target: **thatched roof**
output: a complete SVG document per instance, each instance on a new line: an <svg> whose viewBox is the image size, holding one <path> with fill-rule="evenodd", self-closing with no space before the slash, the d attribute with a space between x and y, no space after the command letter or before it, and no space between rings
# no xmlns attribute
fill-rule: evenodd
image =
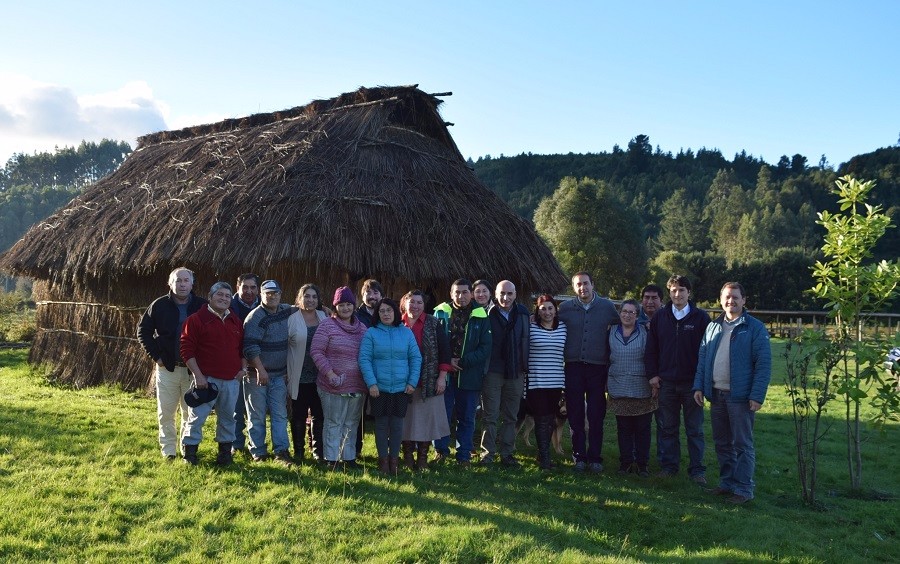
<svg viewBox="0 0 900 564"><path fill-rule="evenodd" d="M2 265L16 273L53 281L94 278L114 281L122 275L148 275L184 263L221 276L238 270L293 272L298 268L328 276L344 272L351 281L363 276L400 278L409 281L447 280L462 275L510 278L533 290L556 290L566 285L564 275L534 229L477 180L458 150L437 110L441 100L414 87L369 88L284 111L144 136L136 149L116 172L104 178L55 215L33 227L5 256Z"/></svg>
<svg viewBox="0 0 900 564"><path fill-rule="evenodd" d="M461 276L511 279L522 293L560 290L567 282L555 259L532 227L479 182L456 147L438 111L439 99L412 86L363 89L289 110L145 136L118 170L94 185L59 212L35 226L0 259L0 268L34 278L38 331L29 360L52 365L51 377L77 387L110 381L132 390L146 385L150 365L135 338L136 323L149 302L164 292L167 272L184 264L197 273L196 293L204 294L214 280L231 280L249 270L281 282L289 301L303 282L318 282L326 298L335 286L375 276L395 298L415 286L434 292L438 300L446 299L450 281Z"/></svg>

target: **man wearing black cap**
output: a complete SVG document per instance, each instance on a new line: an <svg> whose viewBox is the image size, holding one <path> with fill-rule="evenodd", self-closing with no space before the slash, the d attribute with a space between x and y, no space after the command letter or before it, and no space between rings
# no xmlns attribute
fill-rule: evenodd
<svg viewBox="0 0 900 564"><path fill-rule="evenodd" d="M137 337L148 356L154 361L154 378L157 401L159 430L158 434L162 455L168 460L174 460L178 454L177 445L187 419L188 409L183 397L190 387L192 379L179 352L181 330L186 319L206 304L206 300L192 294L194 275L188 268L178 267L169 274L169 293L155 300L142 316L137 329ZM175 418L180 407L181 413L181 425L176 429Z"/></svg>
<svg viewBox="0 0 900 564"><path fill-rule="evenodd" d="M244 323L243 354L251 368L251 373L243 384L246 409L249 421L248 429L250 452L255 462L268 458L266 439L266 412L271 414L271 432L274 455L277 460L290 464L289 443L287 428L287 389L286 385L288 342L288 319L298 308L281 303L281 288L275 280L265 280L261 286L262 303L249 314Z"/></svg>

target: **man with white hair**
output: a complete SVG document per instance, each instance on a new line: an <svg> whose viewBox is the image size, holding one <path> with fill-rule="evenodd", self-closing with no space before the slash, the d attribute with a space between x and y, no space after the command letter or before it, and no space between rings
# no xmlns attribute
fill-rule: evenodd
<svg viewBox="0 0 900 564"><path fill-rule="evenodd" d="M192 380L186 365L180 355L180 336L183 325L188 316L196 312L207 303L205 299L193 295L194 273L185 267L179 267L170 272L168 280L169 292L153 301L142 316L137 328L137 338L147 354L154 362L154 378L157 403L159 443L163 457L170 462L178 456L178 442L187 419L188 408L184 401L184 394L189 390ZM181 409L181 425L176 429L176 412Z"/></svg>

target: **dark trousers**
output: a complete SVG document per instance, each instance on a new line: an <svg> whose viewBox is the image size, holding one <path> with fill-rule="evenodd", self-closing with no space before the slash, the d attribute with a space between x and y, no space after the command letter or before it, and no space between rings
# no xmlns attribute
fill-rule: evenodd
<svg viewBox="0 0 900 564"><path fill-rule="evenodd" d="M692 477L705 474L706 468L703 461L705 447L703 430L704 410L693 399L692 382L673 382L662 380L659 394L659 406L657 412L657 453L662 470L674 474L678 472L680 465L680 440L679 435L681 416L683 414L689 457L688 474Z"/></svg>
<svg viewBox="0 0 900 564"><path fill-rule="evenodd" d="M603 439L603 424L607 407L605 395L608 377L608 366L591 364L580 362L566 362L564 366L566 403L569 423L572 433L573 458L577 461L583 461L589 463L602 463L601 451ZM589 429L585 434L585 415Z"/></svg>
<svg viewBox="0 0 900 564"><path fill-rule="evenodd" d="M650 453L652 412L634 416L617 416L617 434L620 456L620 469L628 469L634 462L643 469L648 466Z"/></svg>
<svg viewBox="0 0 900 564"><path fill-rule="evenodd" d="M297 399L292 401L291 428L291 432L294 445L295 457L299 459L303 457L307 433L307 415L311 415L311 436L310 447L316 459L323 459L323 439L322 435L324 414L322 406L315 382L304 384L299 384Z"/></svg>

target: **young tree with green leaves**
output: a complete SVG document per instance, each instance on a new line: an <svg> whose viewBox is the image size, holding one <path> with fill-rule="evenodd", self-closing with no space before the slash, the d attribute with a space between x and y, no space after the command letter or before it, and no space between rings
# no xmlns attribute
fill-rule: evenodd
<svg viewBox="0 0 900 564"><path fill-rule="evenodd" d="M835 393L844 398L847 441L847 456L851 487L856 490L860 487L862 474L862 433L860 411L862 401L874 394L870 401L879 410L874 422L881 423L897 416L897 390L892 381L887 383L882 365L887 346L878 339L863 336L862 328L871 314L881 311L896 295L900 277L900 261L873 260L873 248L891 225L890 217L882 212L882 207L869 205L867 201L875 185L874 181L860 182L849 175L838 179L832 192L838 196L839 213L821 211L817 223L826 229L822 251L826 258L813 266L815 285L810 291L813 295L826 301L826 308L835 323L836 331L830 338L839 351L838 370Z"/></svg>

